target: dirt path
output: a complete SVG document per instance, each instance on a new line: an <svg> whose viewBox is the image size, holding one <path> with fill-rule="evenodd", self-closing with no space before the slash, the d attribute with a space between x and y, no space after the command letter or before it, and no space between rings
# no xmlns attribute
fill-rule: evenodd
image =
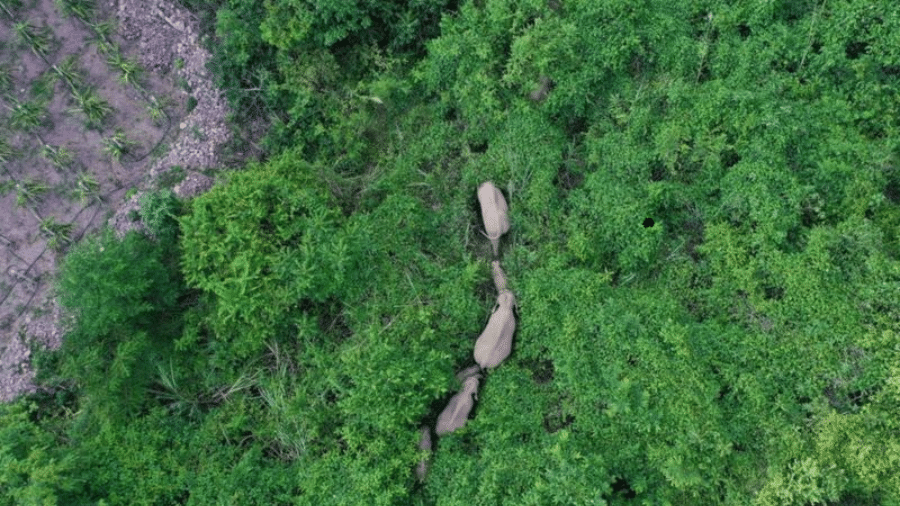
<svg viewBox="0 0 900 506"><path fill-rule="evenodd" d="M41 104L45 109L43 121L16 129L0 130L0 140L11 147L11 155L2 159L0 203L0 402L34 389L29 359L32 345L59 347L64 323L50 290L60 252L70 243L107 222L121 233L141 226L131 219L142 192L172 185L179 196L190 197L208 189L214 181L210 176L219 165L217 151L229 140L228 107L205 67L211 55L201 47L198 22L191 13L168 1L126 0L100 3L90 21L114 20L118 28L99 44L96 29L80 18L62 15L52 0L40 0L32 7L5 14L1 31L7 33L0 62L15 77L7 90L1 90L6 123L22 110L22 104ZM75 112L78 93L94 90L111 108L101 123L87 126L86 114ZM113 44L125 58L135 59L144 70L143 77L132 85L110 61ZM6 29L24 21L34 27L33 35L50 34L51 46L40 46L40 40ZM110 141L119 131L133 144L116 157L111 154ZM79 75L68 81L58 69L69 63ZM56 79L55 86L38 86ZM60 160L53 153L69 153Z"/></svg>

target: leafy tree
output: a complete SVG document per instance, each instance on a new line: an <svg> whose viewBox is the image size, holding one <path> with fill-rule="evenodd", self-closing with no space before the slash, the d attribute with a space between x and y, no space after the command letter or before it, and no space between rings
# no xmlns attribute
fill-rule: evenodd
<svg viewBox="0 0 900 506"><path fill-rule="evenodd" d="M171 346L172 339L180 332L179 319L170 317L181 291L180 279L164 259L163 249L145 237L132 233L119 240L111 230L105 230L72 248L61 268L58 286L61 304L70 311L75 320L73 330L68 333L60 354L63 375L74 378L78 387L102 410L122 414L141 405L154 370L154 364Z"/></svg>
<svg viewBox="0 0 900 506"><path fill-rule="evenodd" d="M311 308L343 295L345 275L348 264L346 233L339 228L343 218L331 204L328 195L314 179L314 168L287 153L268 165L233 174L229 182L196 199L189 214L181 219L184 276L190 285L216 295L212 326L217 335L236 355L245 357L263 350L267 341L291 329L302 328Z"/></svg>

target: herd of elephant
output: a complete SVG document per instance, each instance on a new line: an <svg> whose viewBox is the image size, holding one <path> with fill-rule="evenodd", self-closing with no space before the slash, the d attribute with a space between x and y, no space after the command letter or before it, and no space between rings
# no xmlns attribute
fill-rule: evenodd
<svg viewBox="0 0 900 506"><path fill-rule="evenodd" d="M516 325L516 321L513 309L515 305L515 295L508 289L507 280L498 260L494 260L491 265L494 284L498 293L496 304L485 328L476 341L473 355L477 364L460 372L456 377L462 384L461 390L450 399L447 405L438 417L434 431L437 436L448 434L464 426L478 396L478 389L482 371L495 368L509 356ZM491 242L495 258L499 255L499 245L500 237L509 230L508 206L502 193L492 182L485 182L478 187L477 194L481 209L486 235ZM431 427L422 426L419 446L421 450L430 452L432 448ZM419 480L425 480L429 460L425 458L417 465L416 474Z"/></svg>

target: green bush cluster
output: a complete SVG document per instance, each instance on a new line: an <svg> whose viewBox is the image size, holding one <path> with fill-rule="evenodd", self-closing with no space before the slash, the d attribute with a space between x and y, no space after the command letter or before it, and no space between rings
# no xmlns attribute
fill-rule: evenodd
<svg viewBox="0 0 900 506"><path fill-rule="evenodd" d="M898 504L897 347L900 330L900 176L897 171L900 18L888 3L848 2L486 1L333 4L314 11L307 2L216 2L219 78L233 100L271 122L268 158L229 175L226 183L182 206L160 193L148 204L145 219L158 238L99 236L73 248L62 268L58 291L76 320L60 354L41 357L42 392L0 408L0 504L47 503L548 505L597 504ZM512 228L504 240L503 266L514 275L520 317L513 353L482 387L476 417L437 443L427 482L416 483L418 426L432 423L454 390L453 372L465 366L494 299L474 190L481 181L493 180L508 197Z"/></svg>

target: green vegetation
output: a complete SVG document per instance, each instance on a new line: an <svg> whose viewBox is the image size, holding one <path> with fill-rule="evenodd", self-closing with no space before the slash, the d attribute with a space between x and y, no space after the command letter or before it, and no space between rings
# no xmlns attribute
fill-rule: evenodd
<svg viewBox="0 0 900 506"><path fill-rule="evenodd" d="M9 143L6 138L0 138L0 162L5 163L11 160L17 156L17 152Z"/></svg>
<svg viewBox="0 0 900 506"><path fill-rule="evenodd" d="M60 252L72 242L72 233L75 226L71 223L61 223L52 217L41 220L39 227L41 234L48 239L47 244L50 249Z"/></svg>
<svg viewBox="0 0 900 506"><path fill-rule="evenodd" d="M123 84L137 84L143 70L137 62L124 56L118 46L114 45L110 45L105 47L104 52L106 56L106 61L108 65L116 70L120 72L120 82ZM103 49L105 46L99 46Z"/></svg>
<svg viewBox="0 0 900 506"><path fill-rule="evenodd" d="M68 111L78 113L84 116L86 127L93 129L101 129L113 110L109 103L101 97L94 88L85 86L81 88L71 88L71 94L74 104Z"/></svg>
<svg viewBox="0 0 900 506"><path fill-rule="evenodd" d="M132 152L137 145L137 143L126 136L125 132L117 128L113 135L102 140L104 154L116 161L119 161L123 156Z"/></svg>
<svg viewBox="0 0 900 506"><path fill-rule="evenodd" d="M60 171L65 172L72 170L74 162L74 153L69 149L62 146L54 146L46 144L41 148L40 155L44 158Z"/></svg>
<svg viewBox="0 0 900 506"><path fill-rule="evenodd" d="M99 234L71 247L60 274L59 293L76 320L60 352L40 357L41 392L0 408L0 503L404 505L749 504L764 506L823 504L900 505L900 235L900 16L889 2L552 1L310 2L304 1L184 0L192 9L217 8L215 63L220 81L245 123L268 121L264 159L227 175L227 182L185 204L164 190L143 198L141 216L152 236ZM503 240L503 263L519 306L513 354L483 381L474 415L463 429L438 439L426 482L414 479L420 424L431 424L457 386L453 374L472 363L472 346L493 303L489 242L482 236L475 189L489 179L507 196L512 227Z"/></svg>
<svg viewBox="0 0 900 506"><path fill-rule="evenodd" d="M31 133L35 131L39 128L46 125L47 121L47 102L42 100L40 101L36 99L22 102L15 99L9 98L10 105L5 105L9 113L8 119L9 121L9 126L13 129Z"/></svg>
<svg viewBox="0 0 900 506"><path fill-rule="evenodd" d="M36 26L24 21L21 21L14 24L14 30L21 44L30 48L37 56L46 57L52 51L55 44L57 43L50 28L46 25Z"/></svg>
<svg viewBox="0 0 900 506"><path fill-rule="evenodd" d="M167 117L165 109L171 103L167 98L159 99L153 96L150 96L146 108L148 115L155 125L159 126L163 124L163 122Z"/></svg>
<svg viewBox="0 0 900 506"><path fill-rule="evenodd" d="M33 205L41 201L50 188L46 183L41 181L33 179L15 183L15 188L17 197L16 202L19 207L25 207L29 205Z"/></svg>

